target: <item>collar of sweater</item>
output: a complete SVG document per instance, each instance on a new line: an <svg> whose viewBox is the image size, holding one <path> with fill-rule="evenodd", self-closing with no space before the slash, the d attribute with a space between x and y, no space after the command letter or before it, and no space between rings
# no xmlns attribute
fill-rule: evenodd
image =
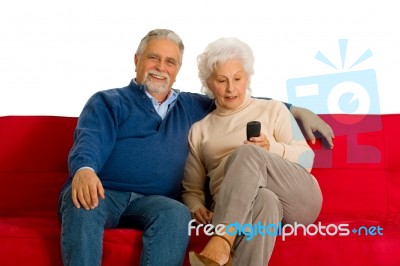
<svg viewBox="0 0 400 266"><path fill-rule="evenodd" d="M218 105L218 104L215 100L216 106L216 110L214 111L216 115L219 115L224 116L233 114L239 112L247 107L252 101L252 99L250 95L246 94L244 99L242 103L238 106L236 108L230 109L224 108Z"/></svg>

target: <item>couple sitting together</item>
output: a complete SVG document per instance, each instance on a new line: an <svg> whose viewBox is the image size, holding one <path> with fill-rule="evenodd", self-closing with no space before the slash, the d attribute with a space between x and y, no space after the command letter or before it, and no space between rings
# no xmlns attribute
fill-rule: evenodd
<svg viewBox="0 0 400 266"><path fill-rule="evenodd" d="M192 218L198 223L226 226L233 223L246 224L313 223L319 214L322 203L322 195L316 179L310 174L314 156L294 118L300 120L310 140L315 140L313 131L319 131L332 146L333 133L330 127L311 111L273 100L251 98L250 88L254 59L251 47L236 38L222 38L210 43L198 59L199 76L205 95L171 89L181 66L184 47L181 38L171 30L158 29L151 31L142 39L135 55L136 76L127 87L98 92L90 98L79 117L74 136L74 144L69 155L70 176L60 194L61 248L65 265L101 265L103 232L105 228L128 227L143 230L143 247L140 265L182 265L189 241L188 224ZM275 237L258 235L247 241L245 236L228 233L222 235L214 234L200 253L188 251L191 265L267 265L275 243ZM246 139L246 126L249 121L259 121L261 125L260 135ZM212 204L207 205L207 191L211 192Z"/></svg>

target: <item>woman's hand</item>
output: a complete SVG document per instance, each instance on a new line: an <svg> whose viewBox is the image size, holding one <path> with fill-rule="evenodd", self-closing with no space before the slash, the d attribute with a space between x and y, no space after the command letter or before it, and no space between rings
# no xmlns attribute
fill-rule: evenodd
<svg viewBox="0 0 400 266"><path fill-rule="evenodd" d="M213 216L213 212L212 212L207 209L203 207L200 208L193 212L192 213L193 218L196 219L197 222L201 224L210 224L212 221Z"/></svg>
<svg viewBox="0 0 400 266"><path fill-rule="evenodd" d="M244 144L253 144L261 147L267 150L269 150L270 146L270 143L265 134L262 134L258 137L251 137L249 141L247 140L244 141Z"/></svg>

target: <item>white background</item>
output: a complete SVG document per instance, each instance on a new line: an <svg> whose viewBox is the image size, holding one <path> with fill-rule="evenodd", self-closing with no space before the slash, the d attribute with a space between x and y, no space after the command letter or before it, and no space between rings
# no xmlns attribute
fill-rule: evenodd
<svg viewBox="0 0 400 266"><path fill-rule="evenodd" d="M192 1L181 0L159 1L127 1L71 0L67 1L45 0L0 0L0 115L49 115L78 116L87 99L96 91L127 85L135 75L133 57L140 40L149 30L156 28L172 29L181 36L186 46L183 65L174 88L187 91L199 92L200 86L197 76L196 56L203 51L208 43L220 37L237 37L246 42L252 47L256 58L255 75L252 80L253 96L266 96L285 101L287 97L286 90L286 80L293 78L319 75L346 71L346 67L342 70L338 43L338 39L348 39L348 48L346 60L348 66L369 48L374 55L352 70L372 69L376 70L381 113L400 113L399 95L400 57L400 9L397 1L389 0L370 1L366 0L314 0L310 1L214 0ZM314 58L319 50L341 69L337 70L325 65Z"/></svg>

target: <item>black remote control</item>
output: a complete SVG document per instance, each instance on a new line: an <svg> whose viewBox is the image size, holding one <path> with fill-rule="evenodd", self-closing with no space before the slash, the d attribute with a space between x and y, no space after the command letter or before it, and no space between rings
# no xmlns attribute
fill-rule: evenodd
<svg viewBox="0 0 400 266"><path fill-rule="evenodd" d="M261 127L261 123L258 121L251 121L247 123L246 134L247 132L247 140L250 140L251 137L259 137L260 135Z"/></svg>

